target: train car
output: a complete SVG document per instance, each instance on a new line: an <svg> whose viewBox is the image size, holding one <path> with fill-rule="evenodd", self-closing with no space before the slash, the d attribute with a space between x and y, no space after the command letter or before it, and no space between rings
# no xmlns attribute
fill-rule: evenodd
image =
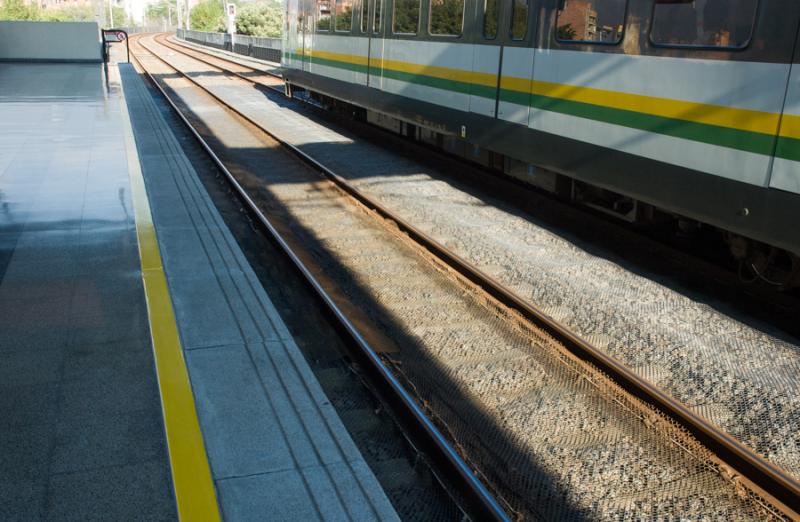
<svg viewBox="0 0 800 522"><path fill-rule="evenodd" d="M763 276L782 258L781 274L797 279L800 268L800 3L795 0L288 0L282 65L288 90L300 88L363 109L371 121L470 156L543 189L567 195L635 222L650 219L656 214L721 229L732 253Z"/></svg>

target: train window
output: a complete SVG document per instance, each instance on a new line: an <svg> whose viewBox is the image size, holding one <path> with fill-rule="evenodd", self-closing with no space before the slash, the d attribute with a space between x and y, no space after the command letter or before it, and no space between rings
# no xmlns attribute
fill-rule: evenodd
<svg viewBox="0 0 800 522"><path fill-rule="evenodd" d="M417 34L418 30L420 14L420 0L394 0L393 27L394 34Z"/></svg>
<svg viewBox="0 0 800 522"><path fill-rule="evenodd" d="M499 5L498 0L485 0L483 26L483 36L487 39L493 39L497 37L497 32L499 13Z"/></svg>
<svg viewBox="0 0 800 522"><path fill-rule="evenodd" d="M429 31L431 35L450 36L458 36L462 34L464 11L464 0L430 0Z"/></svg>
<svg viewBox="0 0 800 522"><path fill-rule="evenodd" d="M329 31L331 27L330 18L331 20L330 0L317 0L317 14L316 27L317 31Z"/></svg>
<svg viewBox="0 0 800 522"><path fill-rule="evenodd" d="M757 0L695 0L690 2L686 0L656 0L653 13L650 37L653 44L682 47L691 47L742 48L746 46L752 35L757 9Z"/></svg>
<svg viewBox="0 0 800 522"><path fill-rule="evenodd" d="M529 9L528 0L512 0L511 38L514 40L524 40L527 34L528 18L528 13Z"/></svg>
<svg viewBox="0 0 800 522"><path fill-rule="evenodd" d="M336 0L335 21L335 32L350 32L352 25L353 0Z"/></svg>
<svg viewBox="0 0 800 522"><path fill-rule="evenodd" d="M556 39L563 42L580 43L605 43L616 44L622 40L627 0L565 0L558 11L556 21Z"/></svg>
<svg viewBox="0 0 800 522"><path fill-rule="evenodd" d="M381 11L383 0L375 0L375 6L373 18L373 33L379 33L381 30Z"/></svg>
<svg viewBox="0 0 800 522"><path fill-rule="evenodd" d="M368 30L368 0L361 0L361 8L360 29L361 33L366 33Z"/></svg>

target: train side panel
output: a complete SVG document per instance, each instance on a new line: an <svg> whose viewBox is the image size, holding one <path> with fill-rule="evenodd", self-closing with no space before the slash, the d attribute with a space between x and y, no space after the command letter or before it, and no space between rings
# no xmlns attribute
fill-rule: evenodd
<svg viewBox="0 0 800 522"><path fill-rule="evenodd" d="M789 69L787 64L759 63L594 53L539 49L536 53L534 75L530 88L532 106L530 127L539 131L565 136L596 145L759 186L767 186L770 166Z"/></svg>
<svg viewBox="0 0 800 522"><path fill-rule="evenodd" d="M538 18L536 42L502 40L486 43L478 33L458 38L398 35L373 38L369 44L371 56L368 83L316 67L312 72L287 70L287 80L320 93L449 135L463 135L469 142L492 151L711 225L800 253L800 241L791 223L800 219L800 147L800 66L791 64L795 51L800 5L786 0L761 0L751 43L741 49L723 50L708 47L693 49L651 45L648 33L652 0L630 0L625 32L619 44L565 43L555 39L555 12L544 8L529 19ZM326 52L359 55L343 41L360 38L332 34ZM387 5L382 31L388 32L391 22ZM480 17L471 26L480 27Z"/></svg>
<svg viewBox="0 0 800 522"><path fill-rule="evenodd" d="M367 71L369 44L369 38L321 33L314 34L313 49L305 51L310 57L310 72L354 84L367 85Z"/></svg>
<svg viewBox="0 0 800 522"><path fill-rule="evenodd" d="M502 47L502 65L498 106L498 118L523 125L527 125L530 115L530 83L533 75L534 61L534 49L527 47Z"/></svg>
<svg viewBox="0 0 800 522"><path fill-rule="evenodd" d="M795 63L792 68L787 93L787 98L782 118L770 184L772 188L800 194L800 63ZM796 61L800 61L800 41L795 56Z"/></svg>
<svg viewBox="0 0 800 522"><path fill-rule="evenodd" d="M297 50L302 48L302 43L299 39L300 30L299 25L302 16L300 6L300 0L286 0L286 4L283 40L282 67L287 68L291 68L302 69L301 57Z"/></svg>
<svg viewBox="0 0 800 522"><path fill-rule="evenodd" d="M473 44L448 42L422 41L409 39L384 39L383 44L383 52L381 63L381 90L403 96L466 112L470 110L472 91Z"/></svg>
<svg viewBox="0 0 800 522"><path fill-rule="evenodd" d="M473 61L471 68L473 75L470 91L470 97L469 108L470 112L490 117L495 117L499 65L501 46L485 45L472 45Z"/></svg>

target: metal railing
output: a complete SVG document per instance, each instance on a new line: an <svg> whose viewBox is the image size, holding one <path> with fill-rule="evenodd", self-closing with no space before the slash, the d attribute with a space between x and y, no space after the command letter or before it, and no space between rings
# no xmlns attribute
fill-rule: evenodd
<svg viewBox="0 0 800 522"><path fill-rule="evenodd" d="M177 29L176 33L178 38L191 42L237 53L242 55L278 63L281 61L282 42L281 38L269 38L240 35L232 35L225 33L204 32L191 30Z"/></svg>
<svg viewBox="0 0 800 522"><path fill-rule="evenodd" d="M129 36L127 31L119 28L115 28L111 29L102 29L103 53L103 58L104 62L109 62L109 46L113 43L125 43L126 49L127 62L130 63L130 53Z"/></svg>

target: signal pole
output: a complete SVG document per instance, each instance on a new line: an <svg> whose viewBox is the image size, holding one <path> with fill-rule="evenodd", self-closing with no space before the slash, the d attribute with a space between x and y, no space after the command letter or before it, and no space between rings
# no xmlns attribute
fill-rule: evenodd
<svg viewBox="0 0 800 522"><path fill-rule="evenodd" d="M181 5L181 1L183 0L176 0L177 25L179 29L185 28L183 26L183 15Z"/></svg>

